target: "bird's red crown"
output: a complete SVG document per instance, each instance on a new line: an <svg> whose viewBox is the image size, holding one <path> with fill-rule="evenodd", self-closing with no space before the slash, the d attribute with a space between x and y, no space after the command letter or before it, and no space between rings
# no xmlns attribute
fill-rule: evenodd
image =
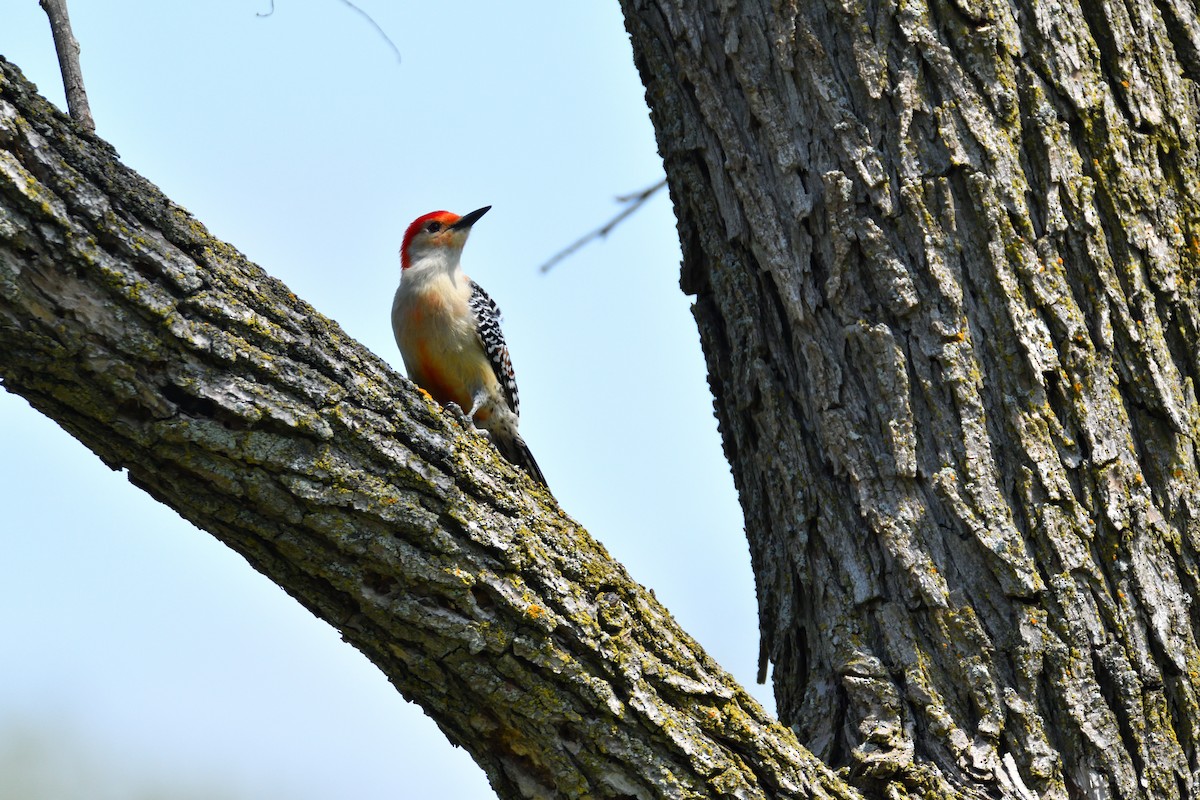
<svg viewBox="0 0 1200 800"><path fill-rule="evenodd" d="M459 221L460 216L444 210L438 210L423 215L414 220L408 227L403 238L401 253L402 269L409 269L411 262L409 251L410 245L417 234L423 230L426 224L432 221L440 222L443 228L447 228Z"/></svg>

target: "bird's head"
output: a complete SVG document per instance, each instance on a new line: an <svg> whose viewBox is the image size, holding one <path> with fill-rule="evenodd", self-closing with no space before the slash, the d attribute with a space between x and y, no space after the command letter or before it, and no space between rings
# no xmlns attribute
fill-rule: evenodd
<svg viewBox="0 0 1200 800"><path fill-rule="evenodd" d="M401 250L402 269L407 270L414 264L429 256L441 256L441 260L447 258L456 263L469 234L472 225L492 207L486 206L461 216L445 211L435 211L420 216L410 224L405 233Z"/></svg>

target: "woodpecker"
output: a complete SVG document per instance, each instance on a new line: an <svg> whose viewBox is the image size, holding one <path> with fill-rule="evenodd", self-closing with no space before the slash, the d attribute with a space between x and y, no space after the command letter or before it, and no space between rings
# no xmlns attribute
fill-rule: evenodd
<svg viewBox="0 0 1200 800"><path fill-rule="evenodd" d="M461 216L445 211L434 211L418 217L407 227L401 249L401 278L392 307L393 331L410 379L445 407L453 403L485 431L507 461L523 469L545 487L546 479L518 431L519 413L518 392L509 352L500 327L500 309L490 296L462 271L459 260L473 224L491 208L487 206Z"/></svg>

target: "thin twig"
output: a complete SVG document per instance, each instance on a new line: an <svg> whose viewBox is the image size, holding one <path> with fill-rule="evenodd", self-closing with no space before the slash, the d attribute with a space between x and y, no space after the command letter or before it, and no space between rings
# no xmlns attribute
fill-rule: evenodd
<svg viewBox="0 0 1200 800"><path fill-rule="evenodd" d="M401 53L396 45L377 22L366 12L348 0L341 0L342 3L358 13L370 23L376 31L387 43L392 50L396 57L398 62L402 61Z"/></svg>
<svg viewBox="0 0 1200 800"><path fill-rule="evenodd" d="M539 267L539 272L546 273L554 266L594 239L606 237L613 229L634 212L652 196L666 185L666 179L664 178L653 185L639 192L615 198L617 202L627 204L625 208L605 224L582 237L558 252Z"/></svg>
<svg viewBox="0 0 1200 800"><path fill-rule="evenodd" d="M48 17L63 79L69 114L78 126L89 132L95 132L95 124L90 109L84 85L79 59L80 45L73 35L69 19L66 0L40 0L40 4Z"/></svg>
<svg viewBox="0 0 1200 800"><path fill-rule="evenodd" d="M344 4L360 15L369 22L378 34L388 45L396 56L398 62L402 61L401 52L393 41L376 21L369 14L349 0L339 0ZM270 9L267 13L256 12L256 16L261 17L269 17L275 13L275 0L270 0Z"/></svg>

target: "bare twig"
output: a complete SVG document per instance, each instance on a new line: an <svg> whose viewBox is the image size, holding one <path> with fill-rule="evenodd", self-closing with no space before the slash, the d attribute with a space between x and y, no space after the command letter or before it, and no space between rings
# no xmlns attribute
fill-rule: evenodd
<svg viewBox="0 0 1200 800"><path fill-rule="evenodd" d="M375 29L379 36L383 38L395 55L398 62L402 60L401 53L396 45L379 24L365 11L349 0L339 0L344 4L363 17ZM268 12L264 13L259 12L255 14L260 17L267 17L273 15L275 11L275 4L274 0L270 0L270 8Z"/></svg>
<svg viewBox="0 0 1200 800"><path fill-rule="evenodd" d="M68 12L66 0L40 0L40 5L48 16L60 66L70 116L79 126L89 132L94 132L95 126L87 98L79 59L80 47L72 32Z"/></svg>
<svg viewBox="0 0 1200 800"><path fill-rule="evenodd" d="M396 57L398 62L402 60L401 53L396 45L377 22L367 13L349 0L341 0L342 3L358 13L370 23L376 31L387 43L392 50Z"/></svg>
<svg viewBox="0 0 1200 800"><path fill-rule="evenodd" d="M640 207L652 196L666 185L666 178L637 193L616 197L617 202L626 204L625 208L614 217L602 226L592 231L561 250L540 266L538 270L544 274L557 264L591 241L598 238L605 238L616 226Z"/></svg>

